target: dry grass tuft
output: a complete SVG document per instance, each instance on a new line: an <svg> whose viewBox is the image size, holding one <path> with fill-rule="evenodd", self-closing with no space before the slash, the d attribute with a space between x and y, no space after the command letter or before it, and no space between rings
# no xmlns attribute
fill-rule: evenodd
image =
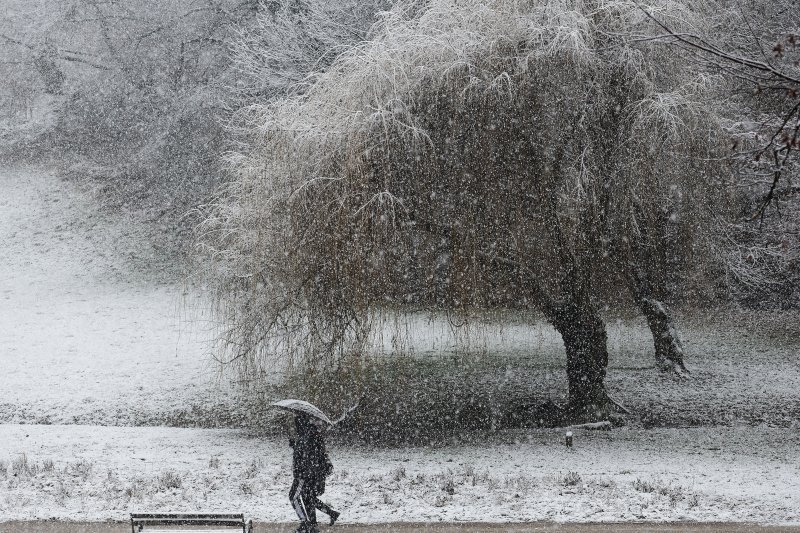
<svg viewBox="0 0 800 533"><path fill-rule="evenodd" d="M175 489L180 489L183 485L183 481L180 474L171 470L167 470L159 475L157 479L158 490L163 491Z"/></svg>

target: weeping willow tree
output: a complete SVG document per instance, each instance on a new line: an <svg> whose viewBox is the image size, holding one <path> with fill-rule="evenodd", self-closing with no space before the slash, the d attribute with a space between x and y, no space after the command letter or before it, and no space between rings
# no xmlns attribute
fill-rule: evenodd
<svg viewBox="0 0 800 533"><path fill-rule="evenodd" d="M468 319L475 309L537 309L561 334L566 350L570 416L577 419L600 419L615 407L604 385L608 361L607 336L599 305L617 292L630 290L652 328L658 356L667 367L684 366L667 307L657 298L663 252L675 239L690 239L716 196L713 178L722 171L717 160L719 127L706 98L708 81L686 70L680 60L647 39L652 21L632 1L429 0L399 3L374 26L371 39L347 50L292 97L247 110L253 137L251 145L229 159L234 178L201 227L230 355L250 377L284 358L317 370L369 352L370 338L392 317L388 309L443 309ZM650 7L679 27L693 24L695 16L687 4L663 2ZM683 242L672 255L689 262Z"/></svg>

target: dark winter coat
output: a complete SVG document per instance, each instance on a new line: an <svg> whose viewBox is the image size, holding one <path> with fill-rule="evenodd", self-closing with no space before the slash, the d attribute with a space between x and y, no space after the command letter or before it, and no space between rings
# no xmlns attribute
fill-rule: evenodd
<svg viewBox="0 0 800 533"><path fill-rule="evenodd" d="M295 441L290 443L293 447L293 474L295 479L301 479L305 482L316 487L319 494L324 493L325 478L332 472L332 466L327 454L323 437L319 428L306 416L299 415L294 418L297 431L297 437Z"/></svg>

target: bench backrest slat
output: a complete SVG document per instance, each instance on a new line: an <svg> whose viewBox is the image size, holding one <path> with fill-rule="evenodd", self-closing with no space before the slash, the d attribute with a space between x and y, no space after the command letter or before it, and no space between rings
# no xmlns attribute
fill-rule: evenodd
<svg viewBox="0 0 800 533"><path fill-rule="evenodd" d="M132 531L136 532L137 526L141 529L151 526L217 526L241 528L245 531L246 522L243 514L197 513L131 513L131 523Z"/></svg>
<svg viewBox="0 0 800 533"><path fill-rule="evenodd" d="M178 519L189 518L207 518L212 519L216 518L225 519L231 519L244 520L244 515L240 513L131 513L131 519L136 520L140 519L161 518L174 518Z"/></svg>

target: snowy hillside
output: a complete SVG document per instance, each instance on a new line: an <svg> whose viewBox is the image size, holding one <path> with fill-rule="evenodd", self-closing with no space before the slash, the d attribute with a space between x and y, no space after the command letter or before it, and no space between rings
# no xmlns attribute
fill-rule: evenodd
<svg viewBox="0 0 800 533"><path fill-rule="evenodd" d="M0 174L0 239L4 244L4 257L0 264L0 329L0 352L5 375L0 386L0 418L1 422L42 423L142 424L170 422L200 425L200 418L212 418L208 411L225 402L227 386L217 386L208 342L212 337L202 324L198 298L178 284L159 284L128 268L131 255L148 253L148 244L134 225L99 208L90 195L51 173L32 169L3 170Z"/></svg>

